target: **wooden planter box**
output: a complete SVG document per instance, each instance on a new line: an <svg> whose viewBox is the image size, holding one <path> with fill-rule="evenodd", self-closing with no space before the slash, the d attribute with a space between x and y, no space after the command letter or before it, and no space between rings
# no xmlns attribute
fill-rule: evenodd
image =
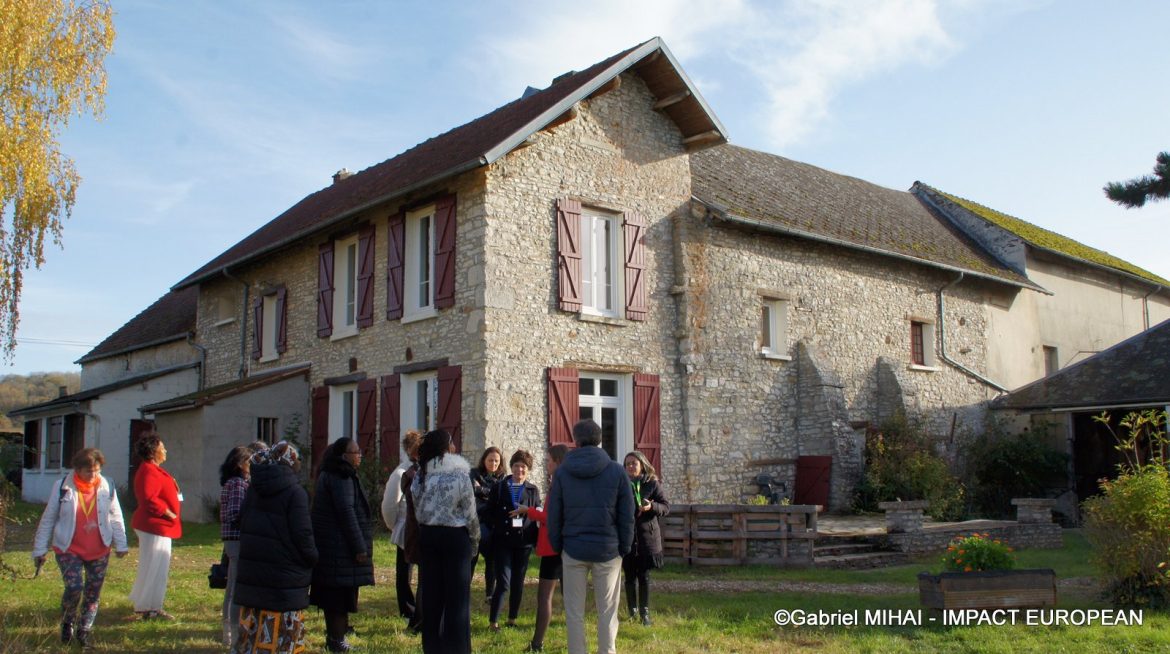
<svg viewBox="0 0 1170 654"><path fill-rule="evenodd" d="M1055 572L1051 569L1022 569L1013 570L978 572L945 572L935 575L924 572L918 574L920 601L924 607L943 610L958 609L1038 608L1056 606Z"/></svg>

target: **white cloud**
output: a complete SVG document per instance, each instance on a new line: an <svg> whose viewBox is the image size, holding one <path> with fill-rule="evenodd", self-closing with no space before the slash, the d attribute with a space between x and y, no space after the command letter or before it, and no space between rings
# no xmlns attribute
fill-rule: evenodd
<svg viewBox="0 0 1170 654"><path fill-rule="evenodd" d="M782 148L815 133L831 114L833 98L847 86L906 65L932 65L958 49L939 17L942 0L803 0L780 3L746 0L722 2L704 0L628 2L604 0L549 9L545 4L520 14L531 17L511 22L483 44L496 77L491 83L519 91L526 85L543 87L558 73L585 66L657 34L662 37L684 65L707 58L730 60L740 71L754 79L764 103L758 110L773 147ZM955 0L959 15L980 9L970 0ZM718 87L704 81L699 90L710 93ZM474 65L483 66L482 56Z"/></svg>
<svg viewBox="0 0 1170 654"><path fill-rule="evenodd" d="M282 30L287 52L322 75L341 81L352 81L362 79L368 62L380 60L380 56L368 49L354 45L348 36L336 35L316 25L288 13L282 8L268 15L272 23Z"/></svg>

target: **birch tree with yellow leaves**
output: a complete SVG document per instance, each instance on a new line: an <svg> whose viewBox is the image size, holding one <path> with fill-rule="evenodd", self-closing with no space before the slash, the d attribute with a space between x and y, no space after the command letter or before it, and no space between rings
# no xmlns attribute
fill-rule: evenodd
<svg viewBox="0 0 1170 654"><path fill-rule="evenodd" d="M59 150L58 135L74 117L89 114L101 117L106 89L105 56L111 51L115 36L112 7L106 0L0 0L0 347L9 361L15 348L23 274L31 265L39 268L44 261L44 246L46 239L61 247L63 222L71 215L80 178L72 160Z"/></svg>

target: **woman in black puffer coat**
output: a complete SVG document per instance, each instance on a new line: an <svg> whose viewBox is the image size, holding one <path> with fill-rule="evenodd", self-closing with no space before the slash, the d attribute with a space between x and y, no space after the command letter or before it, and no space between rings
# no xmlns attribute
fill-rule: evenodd
<svg viewBox="0 0 1170 654"><path fill-rule="evenodd" d="M303 609L309 605L309 590L313 569L318 557L309 516L309 500L296 472L300 466L299 455L294 447L282 441L270 449L254 455L251 462L251 482L240 511L240 549L233 603L240 606L240 628L232 650L236 654L259 652L290 653L304 651Z"/></svg>
<svg viewBox="0 0 1170 654"><path fill-rule="evenodd" d="M635 500L635 522L633 545L630 552L623 559L622 565L625 576L625 588L631 620L640 617L643 625L650 626L651 622L649 610L649 571L663 566L663 545L659 518L669 513L669 503L662 489L662 485L653 466L641 452L634 451L627 454L624 460L624 468L629 477Z"/></svg>
<svg viewBox="0 0 1170 654"><path fill-rule="evenodd" d="M372 555L373 530L371 509L357 478L357 468L361 460L361 451L355 440L342 437L326 449L318 475L312 509L312 523L319 559L314 573L310 601L324 611L327 634L326 646L330 652L345 652L351 650L346 635L349 630L348 614L357 611L358 587L374 584Z"/></svg>

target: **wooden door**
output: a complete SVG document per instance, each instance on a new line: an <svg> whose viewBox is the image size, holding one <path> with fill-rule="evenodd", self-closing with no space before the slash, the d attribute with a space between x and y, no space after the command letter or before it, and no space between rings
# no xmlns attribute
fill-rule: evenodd
<svg viewBox="0 0 1170 654"><path fill-rule="evenodd" d="M832 461L832 456L802 456L798 458L796 475L794 503L805 505L819 505L827 508L830 492L830 477Z"/></svg>

